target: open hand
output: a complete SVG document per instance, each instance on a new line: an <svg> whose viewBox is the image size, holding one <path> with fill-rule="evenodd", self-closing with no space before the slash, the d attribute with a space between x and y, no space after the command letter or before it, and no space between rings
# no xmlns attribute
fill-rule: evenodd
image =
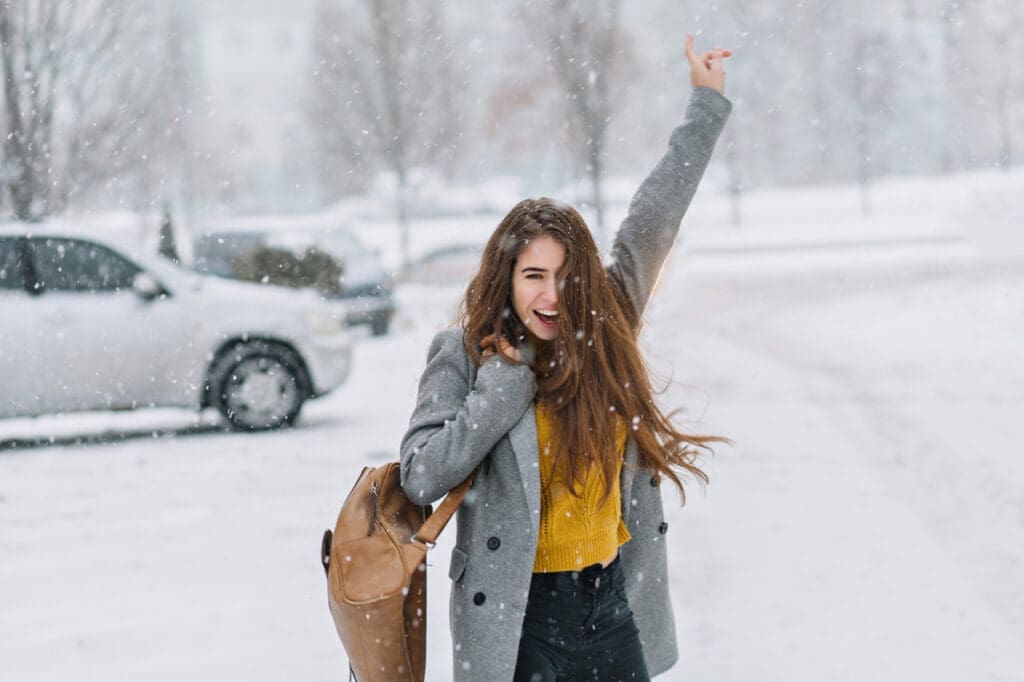
<svg viewBox="0 0 1024 682"><path fill-rule="evenodd" d="M504 336L490 334L482 338L480 344L482 351L482 357L486 358L499 352L506 358L514 362L521 363L523 359L519 349L511 345Z"/></svg>
<svg viewBox="0 0 1024 682"><path fill-rule="evenodd" d="M685 44L685 51L686 57L691 67L691 81L694 88L701 86L710 88L724 95L724 59L731 56L731 51L717 47L712 50L698 55L693 46L693 35L687 34Z"/></svg>

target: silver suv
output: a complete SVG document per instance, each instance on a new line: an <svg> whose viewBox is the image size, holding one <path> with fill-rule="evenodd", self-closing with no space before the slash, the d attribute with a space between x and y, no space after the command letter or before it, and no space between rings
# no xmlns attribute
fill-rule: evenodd
<svg viewBox="0 0 1024 682"><path fill-rule="evenodd" d="M157 256L126 252L102 239L17 225L0 227L0 377L0 417L38 415L76 410L125 409L151 406L216 407L234 429L266 430L295 422L305 401L326 394L345 382L351 366L352 344L336 310L309 292L220 280L191 273Z"/></svg>

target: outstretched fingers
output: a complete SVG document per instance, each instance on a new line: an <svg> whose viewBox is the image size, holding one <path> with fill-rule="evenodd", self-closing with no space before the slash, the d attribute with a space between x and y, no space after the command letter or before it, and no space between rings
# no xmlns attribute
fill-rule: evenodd
<svg viewBox="0 0 1024 682"><path fill-rule="evenodd" d="M697 55L693 46L693 36L687 33L685 41L685 55L691 67L695 69L701 67L704 62L703 58Z"/></svg>
<svg viewBox="0 0 1024 682"><path fill-rule="evenodd" d="M732 54L731 50L718 48L716 47L714 50L703 52L700 57L700 61L706 68L711 68L712 64L712 60L716 58L723 59L731 56Z"/></svg>
<svg viewBox="0 0 1024 682"><path fill-rule="evenodd" d="M710 57L706 63L709 70L713 72L720 72L724 73L724 59L732 53L730 51L717 49L712 51Z"/></svg>
<svg viewBox="0 0 1024 682"><path fill-rule="evenodd" d="M724 60L732 55L732 51L717 46L713 49L699 54L695 51L693 38L692 34L687 34L685 42L685 54L691 68L691 84L695 87L707 87L724 95Z"/></svg>

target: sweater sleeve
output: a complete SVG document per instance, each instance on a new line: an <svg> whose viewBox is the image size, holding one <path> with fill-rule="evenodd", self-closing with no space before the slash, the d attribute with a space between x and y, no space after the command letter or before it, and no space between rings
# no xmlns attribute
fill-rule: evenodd
<svg viewBox="0 0 1024 682"><path fill-rule="evenodd" d="M633 304L638 316L642 314L653 291L678 232L682 218L695 192L732 107L731 102L715 90L699 86L692 93L683 123L672 132L668 149L652 171L641 184L631 201L627 215L620 227L613 245L609 274L617 281Z"/></svg>
<svg viewBox="0 0 1024 682"><path fill-rule="evenodd" d="M488 454L503 436L512 429L532 403L536 390L534 375L528 366L512 364L497 356L488 357L477 371L475 380L471 378L471 363L462 345L461 334L448 331L436 336L429 349L427 364L420 381L416 406L401 445L401 483L406 494L415 504L427 504L441 497L462 482Z"/></svg>

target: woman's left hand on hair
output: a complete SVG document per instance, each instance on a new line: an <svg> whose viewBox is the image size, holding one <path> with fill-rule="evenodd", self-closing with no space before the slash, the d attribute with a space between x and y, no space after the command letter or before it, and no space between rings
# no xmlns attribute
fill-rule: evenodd
<svg viewBox="0 0 1024 682"><path fill-rule="evenodd" d="M717 47L713 50L698 55L693 46L693 36L688 33L685 43L685 51L686 57L691 67L691 82L694 88L701 86L710 88L724 95L724 81L725 77L724 64L724 59L730 57L732 53L730 50Z"/></svg>
<svg viewBox="0 0 1024 682"><path fill-rule="evenodd" d="M519 363L523 362L522 356L518 348L511 345L504 336L498 336L493 333L482 338L480 344L482 351L482 356L485 358L497 353L500 348L501 355L510 360ZM497 348L495 341L497 338Z"/></svg>

